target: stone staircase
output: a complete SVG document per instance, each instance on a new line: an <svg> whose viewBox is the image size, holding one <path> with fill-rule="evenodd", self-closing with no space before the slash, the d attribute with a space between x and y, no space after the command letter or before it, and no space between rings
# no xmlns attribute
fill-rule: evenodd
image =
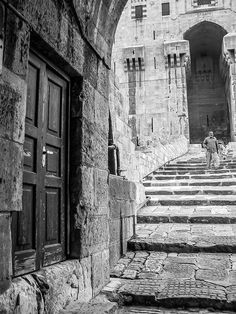
<svg viewBox="0 0 236 314"><path fill-rule="evenodd" d="M144 313L186 313L190 312L203 313L214 310L218 313L224 313L224 311L236 311L236 151L232 145L226 160L222 161L219 170L206 170L204 151L197 145L192 145L188 154L154 172L145 178L146 195L150 198L146 207L142 208L137 214L136 236L128 242L128 253L118 263L112 271L112 279L110 283L103 291L114 300L114 296L130 307L122 309L124 313ZM155 306L149 309L149 305Z"/></svg>

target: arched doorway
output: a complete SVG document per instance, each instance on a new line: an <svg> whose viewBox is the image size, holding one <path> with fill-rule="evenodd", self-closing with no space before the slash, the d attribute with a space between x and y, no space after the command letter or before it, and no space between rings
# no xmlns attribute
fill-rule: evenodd
<svg viewBox="0 0 236 314"><path fill-rule="evenodd" d="M184 38L190 42L191 62L191 75L189 78L187 86L188 96L189 123L190 129L190 143L198 143L202 141L210 129L213 130L218 139L229 139L230 132L229 121L228 106L225 94L224 80L221 78L219 66L223 38L226 34L226 31L220 26L211 22L201 22L193 27L185 33Z"/></svg>

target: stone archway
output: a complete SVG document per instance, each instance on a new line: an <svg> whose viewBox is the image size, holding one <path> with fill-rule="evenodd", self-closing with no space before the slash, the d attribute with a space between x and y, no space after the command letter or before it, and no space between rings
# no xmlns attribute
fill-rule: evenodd
<svg viewBox="0 0 236 314"><path fill-rule="evenodd" d="M220 73L220 58L222 50L223 37L228 33L220 26L211 22L204 21L194 26L184 34L184 39L188 40L190 44L191 62L191 76L188 81L187 87L188 93L188 108L189 112L190 142L193 143L198 143L202 141L210 129L213 130L218 138L228 140L230 136L229 111L227 100L225 94L225 89L224 82Z"/></svg>
<svg viewBox="0 0 236 314"><path fill-rule="evenodd" d="M95 49L97 54L102 58L108 67L110 66L111 52L112 48L113 40L118 23L123 10L128 0L87 0L85 4L83 0L73 0L73 4L77 15L80 26L80 30L82 33L85 40L87 40L91 47Z"/></svg>

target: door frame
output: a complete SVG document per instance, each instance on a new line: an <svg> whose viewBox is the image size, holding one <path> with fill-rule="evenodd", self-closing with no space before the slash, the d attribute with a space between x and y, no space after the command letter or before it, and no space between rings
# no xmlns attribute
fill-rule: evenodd
<svg viewBox="0 0 236 314"><path fill-rule="evenodd" d="M65 115L66 113L65 120L65 136L64 134L65 142L65 185L65 228L65 256L68 257L70 250L70 201L70 163L69 165L70 157L70 127L71 105L71 81L70 77L59 68L55 64L45 57L37 50L31 47L29 52L28 61L29 65L30 60L35 58L41 60L45 64L45 68L51 72L57 75L57 76L65 81L67 86L66 91L66 102ZM14 275L14 250L15 244L14 246L15 240L13 235L12 256L13 260L12 264L13 270ZM13 276L16 277L21 276L25 274L18 274L17 274ZM41 228L41 222L38 227ZM37 241L40 241L40 236L39 238ZM12 230L13 234L14 232L13 228ZM31 273L26 271L25 275L26 273ZM22 169L23 174L24 169ZM25 104L26 107L26 101Z"/></svg>

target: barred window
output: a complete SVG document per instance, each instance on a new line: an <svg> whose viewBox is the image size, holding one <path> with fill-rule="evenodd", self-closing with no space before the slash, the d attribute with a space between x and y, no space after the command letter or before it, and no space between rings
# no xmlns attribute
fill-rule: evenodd
<svg viewBox="0 0 236 314"><path fill-rule="evenodd" d="M166 16L170 15L170 3L168 2L164 3L162 3L162 16Z"/></svg>
<svg viewBox="0 0 236 314"><path fill-rule="evenodd" d="M197 2L199 6L202 5L206 5L211 4L211 0L197 0Z"/></svg>
<svg viewBox="0 0 236 314"><path fill-rule="evenodd" d="M143 18L143 5L137 5L139 6L135 6L135 17L136 19Z"/></svg>

